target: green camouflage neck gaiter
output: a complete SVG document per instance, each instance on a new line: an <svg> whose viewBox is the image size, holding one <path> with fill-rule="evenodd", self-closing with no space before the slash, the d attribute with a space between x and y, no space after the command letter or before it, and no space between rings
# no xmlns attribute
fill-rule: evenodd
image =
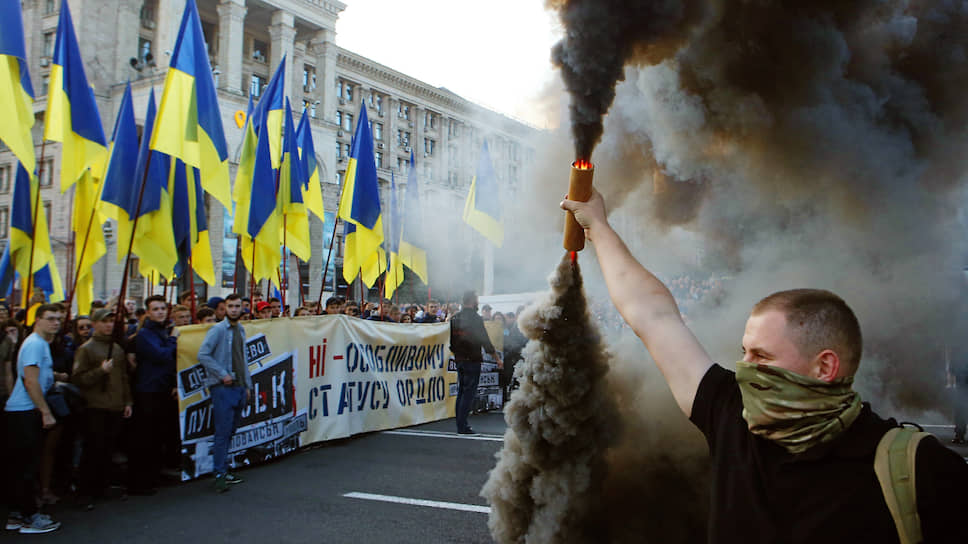
<svg viewBox="0 0 968 544"><path fill-rule="evenodd" d="M829 383L776 367L739 361L737 365L736 378L741 392L744 409L742 414L751 432L777 443L793 454L802 453L817 445L834 439L851 425L859 414L862 406L859 394L852 390L853 376L839 378Z"/></svg>

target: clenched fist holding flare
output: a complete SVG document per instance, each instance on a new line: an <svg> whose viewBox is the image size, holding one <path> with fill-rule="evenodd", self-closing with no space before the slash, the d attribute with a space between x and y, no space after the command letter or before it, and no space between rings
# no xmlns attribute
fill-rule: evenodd
<svg viewBox="0 0 968 544"><path fill-rule="evenodd" d="M594 166L589 160L579 159L572 164L567 198L574 201L587 202L592 195L592 182L594 171ZM576 259L576 252L584 249L585 241L584 230L575 218L571 211L566 211L566 219L564 227L563 248L573 253L571 256L573 264Z"/></svg>

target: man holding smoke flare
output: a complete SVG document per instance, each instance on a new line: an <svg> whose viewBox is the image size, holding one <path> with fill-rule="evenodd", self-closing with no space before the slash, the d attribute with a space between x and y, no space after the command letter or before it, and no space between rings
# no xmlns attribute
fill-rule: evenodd
<svg viewBox="0 0 968 544"><path fill-rule="evenodd" d="M903 527L917 526L925 543L968 541L968 533L962 525L964 512L968 511L968 464L930 436L916 443L914 484L905 521L896 523L886 498L889 494L875 472L875 453L883 436L898 425L875 414L851 387L862 355L862 335L855 314L841 298L827 290L799 289L774 293L754 305L742 339L742 356L734 373L714 363L682 319L674 299L665 285L637 261L607 221L603 197L595 190L588 202L564 200L560 207L572 212L595 249L609 293L619 312L643 342L663 374L680 408L706 437L712 458L709 542L778 543L900 542Z"/></svg>

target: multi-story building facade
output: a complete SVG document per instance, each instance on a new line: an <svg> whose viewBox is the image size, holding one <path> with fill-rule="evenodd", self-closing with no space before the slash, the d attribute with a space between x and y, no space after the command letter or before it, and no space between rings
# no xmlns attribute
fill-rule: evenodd
<svg viewBox="0 0 968 544"><path fill-rule="evenodd" d="M435 244L429 255L431 268L440 272L439 278L454 278L470 271L479 237L459 221L483 142L487 140L504 200L512 198L527 178L539 130L468 101L444 88L434 87L334 44L336 21L345 4L337 0L197 0L210 57L228 146L233 180L243 135L240 122L250 96L256 101L283 57L287 59L286 89L298 121L299 110L310 116L327 215L327 225L312 218L313 259L301 267L302 278L310 293L318 293L351 142L361 104L365 103L369 114L383 202L388 203L391 176L403 195L411 150L415 156L425 223ZM183 0L69 0L88 79L94 90L107 137L111 132L126 82L131 81L138 124L143 123L149 91L153 88L159 98L184 5ZM36 95L34 136L38 155L44 154L41 196L50 225L52 241L62 275L66 276L70 230L71 192L59 193L59 144L41 142L48 80L61 0L22 0L29 67ZM216 200L206 199L216 269L224 272L217 285L209 287L206 294L223 294L232 290L235 241L225 233L231 216ZM120 287L122 266L117 264L117 249L108 223L109 255L96 264L95 296L110 297ZM0 148L0 236L6 244L15 160L10 150ZM340 272L342 227L338 227L331 269ZM145 284L141 278L132 278L131 295L144 295ZM431 286L446 293L468 286L437 284L431 275Z"/></svg>

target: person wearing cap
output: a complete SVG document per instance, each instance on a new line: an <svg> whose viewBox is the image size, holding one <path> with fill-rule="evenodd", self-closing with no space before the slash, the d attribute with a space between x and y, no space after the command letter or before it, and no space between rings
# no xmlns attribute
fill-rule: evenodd
<svg viewBox="0 0 968 544"><path fill-rule="evenodd" d="M251 398L252 382L245 345L245 331L239 320L242 311L241 296L233 293L226 298L227 318L209 328L199 349L198 359L205 369L206 382L212 402L212 417L214 428L214 440L212 455L216 492L225 493L230 484L242 483L242 479L228 471L228 451L230 440L240 423L242 410Z"/></svg>
<svg viewBox="0 0 968 544"><path fill-rule="evenodd" d="M267 319L271 318L271 306L269 302L264 301L260 301L258 304L257 302L255 318L258 319Z"/></svg>
<svg viewBox="0 0 968 544"><path fill-rule="evenodd" d="M223 298L219 297L212 297L207 301L206 305L214 310L215 314L216 321L218 322L222 321L225 317L226 311L226 305Z"/></svg>
<svg viewBox="0 0 968 544"><path fill-rule="evenodd" d="M123 348L113 340L115 312L101 307L90 316L95 334L75 352L71 382L79 387L87 403L82 423L83 448L80 469L80 488L81 504L92 510L95 500L101 498L107 485L113 449L120 431L122 419L131 417L133 404L128 375L125 366L126 357Z"/></svg>

